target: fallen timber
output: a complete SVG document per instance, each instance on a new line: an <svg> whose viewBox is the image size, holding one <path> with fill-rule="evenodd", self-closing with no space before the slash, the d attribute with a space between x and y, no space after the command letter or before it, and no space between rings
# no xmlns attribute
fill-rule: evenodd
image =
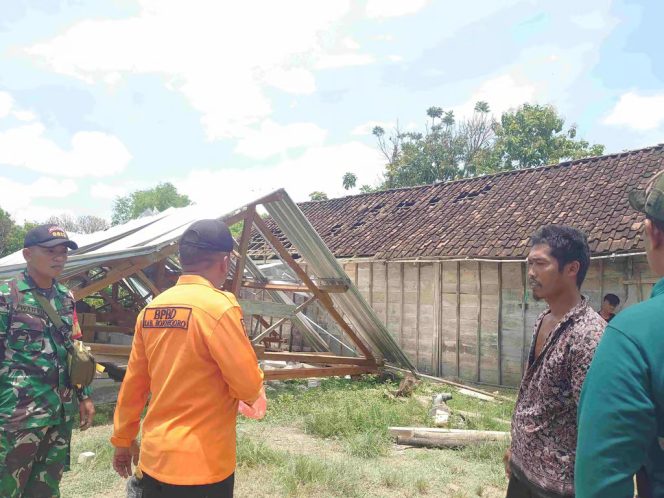
<svg viewBox="0 0 664 498"><path fill-rule="evenodd" d="M396 439L398 444L422 447L445 448L456 448L489 442L505 442L510 440L511 436L509 432L450 429L444 429L420 427L390 427L388 430L389 435Z"/></svg>

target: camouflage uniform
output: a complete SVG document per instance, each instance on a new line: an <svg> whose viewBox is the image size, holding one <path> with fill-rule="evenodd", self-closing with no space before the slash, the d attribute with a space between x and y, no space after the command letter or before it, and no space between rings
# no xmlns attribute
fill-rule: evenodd
<svg viewBox="0 0 664 498"><path fill-rule="evenodd" d="M56 282L45 295L68 328L64 333L56 329L33 295L40 291L27 272L23 272L19 277L0 284L0 443L0 494L1 498L59 496L59 483L63 472L69 466L69 446L74 414L77 410L78 402L76 394L70 385L67 369L67 346L72 339L80 336L72 294L62 285ZM89 390L83 390L78 396L88 396Z"/></svg>

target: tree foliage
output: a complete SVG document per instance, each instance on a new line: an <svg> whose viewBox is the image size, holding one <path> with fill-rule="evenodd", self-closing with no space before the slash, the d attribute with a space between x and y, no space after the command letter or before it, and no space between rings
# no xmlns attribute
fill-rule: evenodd
<svg viewBox="0 0 664 498"><path fill-rule="evenodd" d="M576 125L565 128L565 122L554 107L527 103L514 110L503 113L498 120L493 117L488 102L480 101L475 104L473 115L458 121L453 112L439 107L429 107L424 132L404 132L398 126L389 136L379 125L372 130L386 162L383 184L373 188L383 189L435 183L508 170L533 167L602 154L604 150L603 145L591 145L587 140L577 139ZM362 191L371 191L372 187L363 186ZM352 173L345 173L344 187L347 183L347 176Z"/></svg>
<svg viewBox="0 0 664 498"><path fill-rule="evenodd" d="M0 208L0 258L19 250L23 247L23 245L25 234L28 230L39 224L32 222L27 222L23 225L17 225L9 214L9 213Z"/></svg>
<svg viewBox="0 0 664 498"><path fill-rule="evenodd" d="M155 210L159 213L170 207L184 207L191 204L189 197L183 194L179 194L175 186L168 182L158 184L155 188L134 191L126 196L118 197L114 203L112 217L112 225L120 224L139 217L145 212Z"/></svg>
<svg viewBox="0 0 664 498"><path fill-rule="evenodd" d="M357 177L354 173L350 172L348 172L344 174L342 181L343 186L345 190L348 190L354 188L357 182Z"/></svg>
<svg viewBox="0 0 664 498"><path fill-rule="evenodd" d="M604 145L590 145L588 141L576 139L576 125L572 125L565 131L564 126L564 120L553 106L544 106L533 104L524 104L515 111L504 113L495 127L496 139L495 150L496 164L500 170L519 169L557 163L563 160L579 159L585 157L600 155L604 152Z"/></svg>
<svg viewBox="0 0 664 498"><path fill-rule="evenodd" d="M309 194L309 196L311 201L321 201L328 200L328 195L324 192L319 191L315 191Z"/></svg>

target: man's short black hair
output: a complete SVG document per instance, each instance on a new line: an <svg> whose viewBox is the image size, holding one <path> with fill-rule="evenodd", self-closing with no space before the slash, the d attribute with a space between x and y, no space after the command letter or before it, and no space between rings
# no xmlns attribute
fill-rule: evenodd
<svg viewBox="0 0 664 498"><path fill-rule="evenodd" d="M545 244L550 247L551 255L557 260L560 272L562 272L565 265L574 261L579 261L580 267L577 276L577 286L580 290L590 264L590 252L587 241L586 235L581 231L573 227L562 225L546 225L538 230L531 236L531 245Z"/></svg>
<svg viewBox="0 0 664 498"><path fill-rule="evenodd" d="M603 300L608 302L610 305L614 306L618 306L620 303L620 299L617 295L610 293L604 296Z"/></svg>

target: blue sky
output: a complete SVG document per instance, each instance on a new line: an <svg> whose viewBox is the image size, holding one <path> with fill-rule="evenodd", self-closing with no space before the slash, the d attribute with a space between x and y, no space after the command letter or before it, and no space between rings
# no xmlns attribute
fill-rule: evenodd
<svg viewBox="0 0 664 498"><path fill-rule="evenodd" d="M285 187L297 201L318 189L334 196L346 194L340 182L344 171L355 171L361 183L377 183L384 164L370 133L372 126L422 128L427 107L437 105L464 116L477 100L487 100L496 115L527 101L555 105L570 123L577 123L581 137L606 145L607 153L664 143L664 57L661 21L664 17L664 3L623 0L560 1L500 0L453 2L439 0L289 1L220 2L215 0L68 0L0 0L0 205L18 220L42 220L55 213L92 214L109 218L114 197L169 180L199 204L241 205L276 188Z"/></svg>

